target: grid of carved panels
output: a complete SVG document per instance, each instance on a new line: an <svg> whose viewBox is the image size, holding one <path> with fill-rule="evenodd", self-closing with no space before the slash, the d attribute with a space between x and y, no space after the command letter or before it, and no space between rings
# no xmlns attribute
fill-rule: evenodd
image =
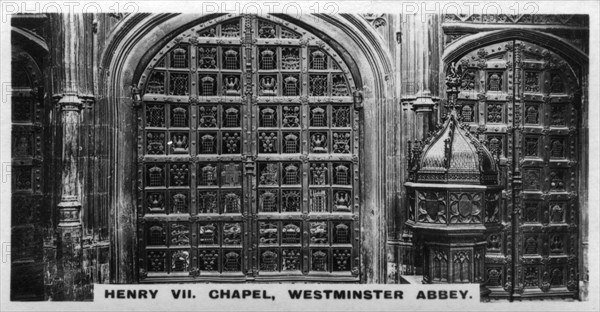
<svg viewBox="0 0 600 312"><path fill-rule="evenodd" d="M227 273L243 276L244 264L243 258L244 238L248 229L242 218L244 212L243 191L242 136L244 103L241 96L243 68L240 23L239 19L196 33L201 38L232 38L226 43L218 43L212 40L191 40L178 37L161 51L149 68L144 91L142 121L140 153L143 165L141 169L144 202L140 229L140 235L145 238L139 246L146 255L140 277L172 275L195 276L200 270L213 275ZM222 156L229 157L225 160L217 158Z"/></svg>
<svg viewBox="0 0 600 312"><path fill-rule="evenodd" d="M516 47L523 57L518 65L518 73L522 83L520 108L521 112L520 122L523 128L521 135L520 168L523 181L522 212L519 220L521 237L518 248L521 256L519 265L522 273L519 277L525 292L540 290L547 292L560 292L562 288L571 291L577 291L577 265L578 243L577 230L578 222L577 191L577 114L574 94L578 89L574 72L559 56L536 45L524 42L517 42Z"/></svg>
<svg viewBox="0 0 600 312"><path fill-rule="evenodd" d="M259 262L261 271L272 272L296 272L300 273L305 265L309 265L309 270L313 272L346 272L351 270L352 244L352 220L317 220L309 222L291 219L291 220L267 220L258 222L259 240ZM303 235L303 228L307 228L310 233L308 237ZM305 251L302 246L306 244L310 245L310 249ZM307 259L302 256L307 253L311 255Z"/></svg>
<svg viewBox="0 0 600 312"><path fill-rule="evenodd" d="M260 270L273 271L298 271L305 270L317 272L325 272L350 271L351 267L353 221L352 216L353 207L352 184L352 162L310 162L306 164L291 162L259 162L257 182L258 186L258 229ZM308 182L308 192L304 182ZM275 265L279 260L284 262ZM308 179L301 178L308 175Z"/></svg>
<svg viewBox="0 0 600 312"><path fill-rule="evenodd" d="M167 277L217 278L225 276L242 282L248 276L269 275L302 276L337 276L349 281L358 277L358 150L358 113L353 109L352 79L340 56L322 42L302 35L303 31L273 17L261 18L245 16L241 18L223 17L191 29L176 38L162 49L145 71L140 82L143 96L139 127L139 182L142 188L138 208L140 247L140 278Z"/></svg>
<svg viewBox="0 0 600 312"><path fill-rule="evenodd" d="M483 47L464 56L459 62L462 67L462 83L457 103L460 116L486 143L491 152L501 159L501 182L509 192L518 192L514 203L511 197L505 198L497 220L511 223L512 209L519 211L518 228L500 232L492 231L487 235L486 278L488 287L510 291L510 279L516 273L519 284L514 286L517 292L523 293L575 291L577 286L577 184L577 116L574 92L578 89L575 75L564 60L554 53L540 46L520 41L508 41ZM512 248L517 248L516 263L507 262L506 257ZM522 180L522 186L512 186L511 174ZM517 246L512 246L512 234L517 236Z"/></svg>
<svg viewBox="0 0 600 312"><path fill-rule="evenodd" d="M352 271L357 272L355 265L358 250L353 238L358 228L357 216L358 212L357 183L358 120L353 104L347 70L338 65L341 59L333 57L333 51L321 42L279 41L285 45L275 46L277 37L259 37L255 49L257 73L256 100L253 107L255 116L257 165L256 180L257 190L255 202L258 222L256 229L258 236L258 269L262 272L286 272L313 275L336 273L350 275ZM271 33L260 29L277 28L273 23L258 20L258 33Z"/></svg>

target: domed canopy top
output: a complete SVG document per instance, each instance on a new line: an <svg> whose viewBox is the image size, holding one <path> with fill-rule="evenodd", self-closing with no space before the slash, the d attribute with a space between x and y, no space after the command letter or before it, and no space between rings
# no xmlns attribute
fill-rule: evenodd
<svg viewBox="0 0 600 312"><path fill-rule="evenodd" d="M498 184L498 170L495 159L486 147L469 132L468 127L459 121L454 108L439 131L425 142L424 146L419 146L417 149L413 148L411 177L414 182L494 185Z"/></svg>

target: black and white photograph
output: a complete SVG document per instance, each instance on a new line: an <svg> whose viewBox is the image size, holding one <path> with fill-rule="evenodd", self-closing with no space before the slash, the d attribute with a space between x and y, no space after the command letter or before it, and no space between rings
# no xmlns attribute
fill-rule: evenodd
<svg viewBox="0 0 600 312"><path fill-rule="evenodd" d="M598 228L600 126L598 86L600 3L592 1L345 1L147 1L3 1L1 11L0 115L2 311L62 310L110 311L114 310L261 311L560 310L599 311Z"/></svg>

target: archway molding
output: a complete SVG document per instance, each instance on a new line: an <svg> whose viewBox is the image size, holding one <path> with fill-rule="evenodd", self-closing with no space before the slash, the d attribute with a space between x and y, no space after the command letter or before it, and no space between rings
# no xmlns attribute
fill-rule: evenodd
<svg viewBox="0 0 600 312"><path fill-rule="evenodd" d="M136 227L136 167L137 123L131 86L137 85L143 70L156 52L186 29L222 15L168 14L138 14L129 16L117 25L102 56L102 68L98 102L100 114L107 117L100 126L106 128L107 136L100 152L106 157L106 171L109 186L108 197L111 245L111 282L120 283L137 282ZM323 16L304 15L297 17L277 15L282 19L307 29L315 36L331 45L350 67L358 89L362 91L360 144L361 158L360 162L361 224L361 281L368 283L384 283L386 262L386 241L385 178L383 174L386 163L385 127L386 123L385 106L392 105L396 94L389 77L391 73L391 57L378 37L372 33L367 22L353 15ZM366 153L362 151L381 151L376 153Z"/></svg>

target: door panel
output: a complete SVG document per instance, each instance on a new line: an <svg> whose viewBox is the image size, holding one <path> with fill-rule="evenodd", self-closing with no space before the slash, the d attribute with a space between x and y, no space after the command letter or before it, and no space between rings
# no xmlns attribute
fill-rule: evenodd
<svg viewBox="0 0 600 312"><path fill-rule="evenodd" d="M520 272L519 283L516 290L526 295L541 290L548 293L576 291L577 285L577 200L577 145L575 132L577 123L574 96L578 89L575 74L563 59L554 53L534 44L517 41L515 47L519 57L515 63L517 71L519 86L516 99L520 105L521 145L517 170L521 172L523 189L519 198L521 210L519 221L519 262L515 264L516 270Z"/></svg>
<svg viewBox="0 0 600 312"><path fill-rule="evenodd" d="M569 293L577 290L577 185L576 98L574 94L578 89L576 76L567 63L554 53L537 45L521 41L511 40L479 48L457 60L461 64L463 75L461 90L458 99L459 109L464 122L471 125L471 131L488 144L488 148L500 159L501 180L505 187L502 209L498 213L498 222L488 222L486 269L487 286L495 293L512 292L526 296L547 292L552 293Z"/></svg>
<svg viewBox="0 0 600 312"><path fill-rule="evenodd" d="M139 180L142 206L138 206L140 265L140 280L168 279L187 280L317 280L358 281L359 198L358 185L358 113L354 110L352 94L354 87L348 68L332 49L303 30L272 17L262 18L243 16L220 18L188 30L160 51L144 73L139 86L143 94L143 111L140 115Z"/></svg>
<svg viewBox="0 0 600 312"><path fill-rule="evenodd" d="M45 116L49 116L48 110L44 105L44 87L42 71L33 56L13 45L12 58L11 96L12 110L11 163L3 163L1 168L9 173L6 177L12 177L11 199L12 203L11 228L11 300L43 300L44 294L44 238L52 232L50 228L51 217L47 209L49 200L45 196L44 174L49 162L44 160L48 138L45 131L47 123Z"/></svg>

